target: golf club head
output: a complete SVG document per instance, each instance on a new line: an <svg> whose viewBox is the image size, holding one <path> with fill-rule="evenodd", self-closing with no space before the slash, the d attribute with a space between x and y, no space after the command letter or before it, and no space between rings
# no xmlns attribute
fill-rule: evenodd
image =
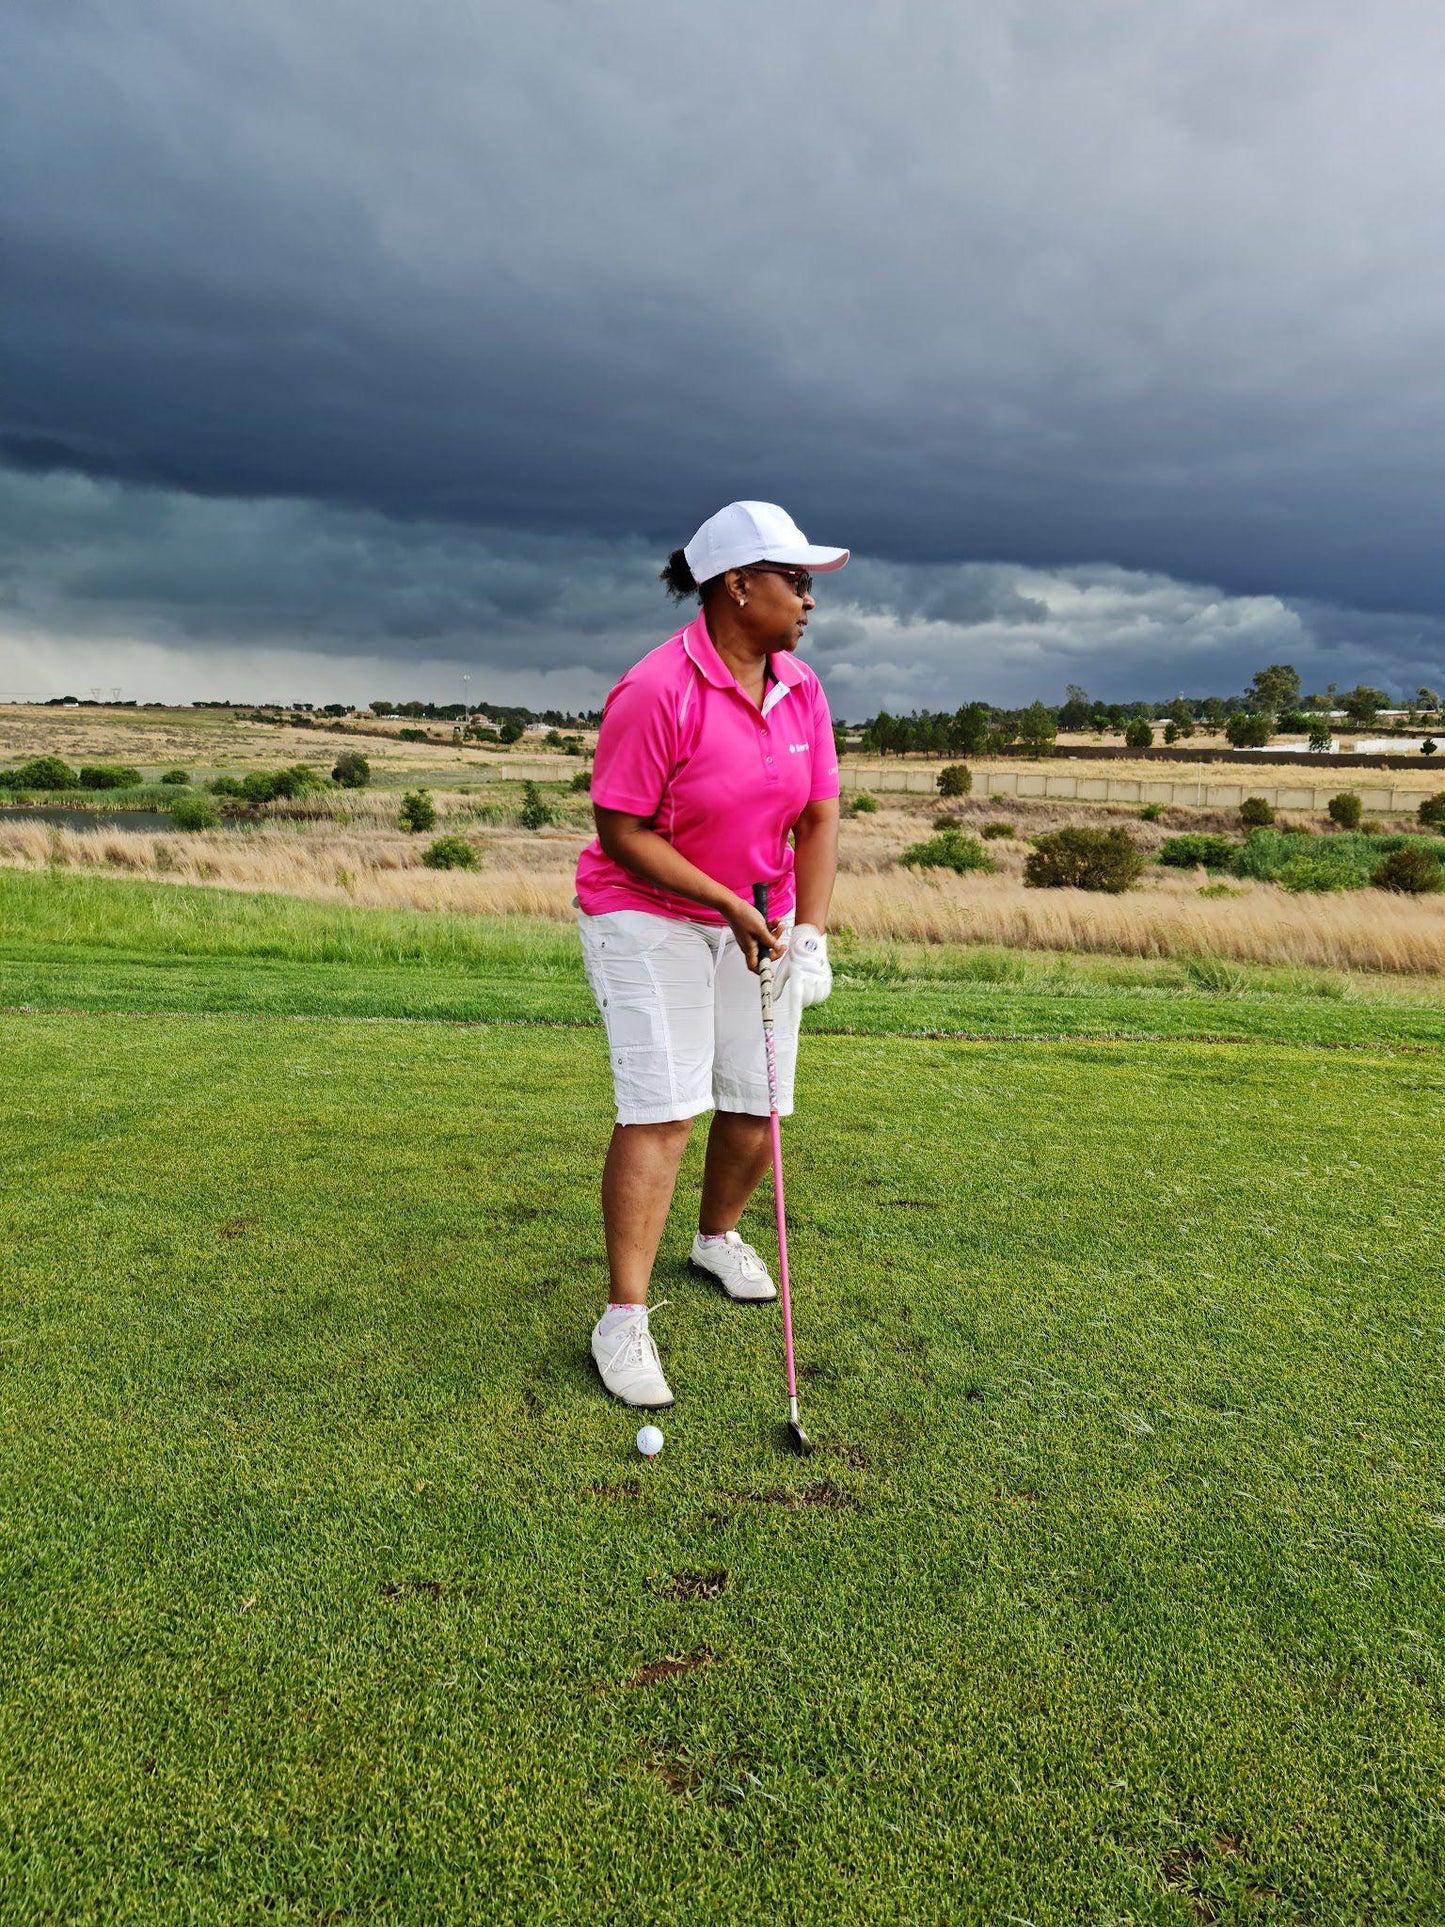
<svg viewBox="0 0 1445 1927"><path fill-rule="evenodd" d="M785 1423L784 1434L784 1441L788 1449L800 1456L810 1456L815 1449L812 1442L797 1420L790 1419Z"/></svg>

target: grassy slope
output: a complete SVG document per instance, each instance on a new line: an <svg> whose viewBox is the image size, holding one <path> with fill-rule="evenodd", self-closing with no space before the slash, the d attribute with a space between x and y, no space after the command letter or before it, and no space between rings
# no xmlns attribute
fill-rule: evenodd
<svg viewBox="0 0 1445 1927"><path fill-rule="evenodd" d="M563 925L366 910L214 890L0 870L0 1006L146 1011L594 1023L596 1015L578 968L574 934ZM983 950L891 952L840 946L839 994L808 1019L815 1031L1227 1038L1353 1046L1445 1044L1445 1005L1427 989L1301 971L1248 969L1206 959L1177 963L1067 959Z"/></svg>
<svg viewBox="0 0 1445 1927"><path fill-rule="evenodd" d="M19 1920L796 1920L1413 1922L1441 1917L1441 1319L1430 1251L1445 1074L1435 1060L1177 1045L1026 1045L819 1037L790 1149L805 1399L824 1454L806 1465L777 1455L777 1319L726 1305L682 1274L670 1236L660 1325L680 1396L661 1461L638 1465L629 1418L597 1395L581 1347L602 1280L593 1178L608 1115L603 1055L566 1032L14 1014L0 1019L12 1103L0 1111L5 1649L0 1917ZM712 1658L684 1677L628 1684L667 1655ZM724 1585L710 1601L671 1596L690 1572Z"/></svg>

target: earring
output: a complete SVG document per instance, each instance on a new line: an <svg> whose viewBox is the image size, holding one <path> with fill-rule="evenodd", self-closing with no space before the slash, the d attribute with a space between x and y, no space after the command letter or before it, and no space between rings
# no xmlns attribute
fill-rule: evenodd
<svg viewBox="0 0 1445 1927"><path fill-rule="evenodd" d="M746 606L746 598L740 595L736 597L737 605L741 608Z"/></svg>

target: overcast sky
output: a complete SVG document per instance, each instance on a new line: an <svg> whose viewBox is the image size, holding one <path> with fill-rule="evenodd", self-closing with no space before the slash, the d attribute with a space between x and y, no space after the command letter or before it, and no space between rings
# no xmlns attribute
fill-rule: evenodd
<svg viewBox="0 0 1445 1927"><path fill-rule="evenodd" d="M623 667L677 624L654 578L665 553L731 496L779 499L816 539L851 545L857 561L825 585L808 645L839 711L1060 697L1068 681L1105 696L1236 689L1264 661L1295 661L1310 687L1367 678L1395 692L1444 679L1445 143L1440 106L1445 10L1421 0L1250 0L916 0L851 9L804 0L684 8L657 0L538 0L508 9L454 0L13 0L0 14L0 693L309 699L475 695L592 706Z"/></svg>

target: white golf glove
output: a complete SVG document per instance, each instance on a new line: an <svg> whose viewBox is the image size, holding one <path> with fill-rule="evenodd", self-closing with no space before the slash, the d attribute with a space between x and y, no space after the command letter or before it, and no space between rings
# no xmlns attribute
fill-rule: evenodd
<svg viewBox="0 0 1445 1927"><path fill-rule="evenodd" d="M792 929L784 955L775 967L774 986L779 995L791 980L795 982L800 1009L827 1000L832 988L832 973L828 958L826 935L810 924L797 924Z"/></svg>

